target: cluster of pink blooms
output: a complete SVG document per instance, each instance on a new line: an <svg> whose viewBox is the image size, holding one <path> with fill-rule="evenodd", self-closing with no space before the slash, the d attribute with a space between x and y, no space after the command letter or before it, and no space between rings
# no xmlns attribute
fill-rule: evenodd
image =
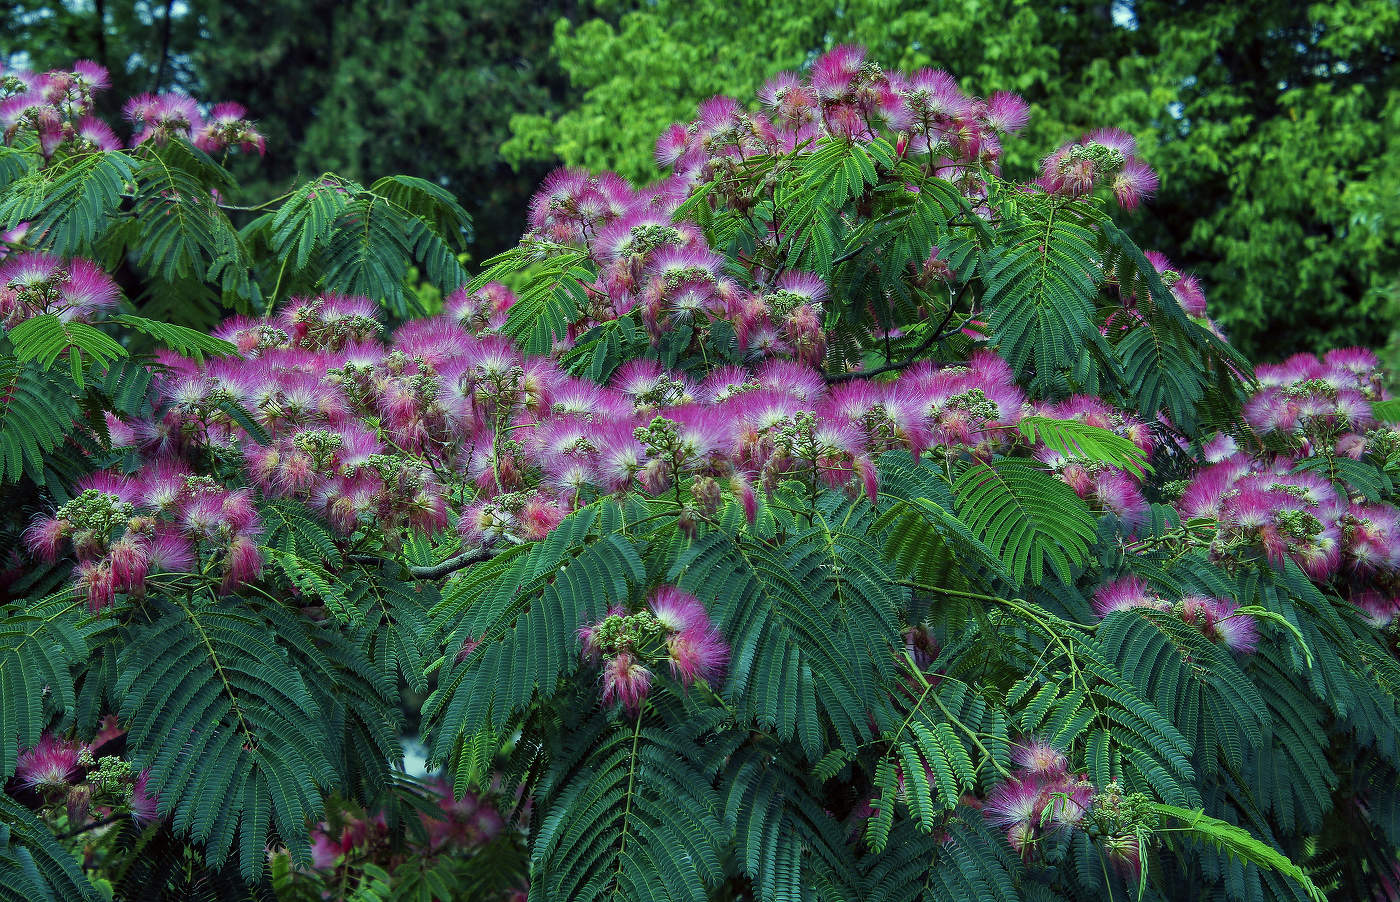
<svg viewBox="0 0 1400 902"><path fill-rule="evenodd" d="M148 141L161 145L177 138L185 139L206 152L215 153L235 147L248 151L265 152L265 139L247 118L246 109L239 104L230 102L215 104L207 118L201 115L198 103L187 95L177 92L157 94L143 94L129 99L123 107L123 114L137 131L132 141L133 147Z"/></svg>
<svg viewBox="0 0 1400 902"><path fill-rule="evenodd" d="M1138 157L1135 139L1127 133L1115 128L1095 130L1076 141L1065 144L1044 160L1038 185L1050 193L1067 197L1080 197L1090 194L1097 186L1108 186L1123 209L1132 210L1157 190L1159 180L1151 168Z"/></svg>
<svg viewBox="0 0 1400 902"><path fill-rule="evenodd" d="M90 61L83 60L76 63L71 71L55 70L45 73L35 73L20 69L0 73L0 126L5 144L12 144L23 131L32 132L38 139L40 150L46 160L62 145L69 144L76 152L118 150L121 143L107 124L92 115L94 95L110 86L109 74L105 68Z"/></svg>
<svg viewBox="0 0 1400 902"><path fill-rule="evenodd" d="M867 59L864 47L839 46L816 60L807 79L787 71L769 80L758 93L762 114L749 113L733 98L716 97L701 105L696 121L674 124L657 139L656 156L662 166L671 168L687 182L723 180L747 158L783 154L810 147L823 136L866 143L884 135L892 138L898 156L927 159L935 171L975 193L986 189L977 170L999 171L1003 136L1020 130L1029 119L1029 107L1021 97L1009 92L997 92L985 100L965 94L951 75L942 70L922 69L911 75L885 71Z"/></svg>
<svg viewBox="0 0 1400 902"><path fill-rule="evenodd" d="M1097 509L1114 513L1129 531L1140 525L1148 508L1141 486L1142 479L1138 474L1109 465L1068 458L1053 449L1042 446L1036 450L1036 458L1048 466L1084 500ZM1040 406L1036 413L1052 419L1077 422L1110 431L1132 442L1149 458L1156 447L1156 436L1148 425L1092 396L1078 395L1060 402Z"/></svg>
<svg viewBox="0 0 1400 902"><path fill-rule="evenodd" d="M1371 409L1372 402L1386 399L1379 362L1372 352L1359 348L1330 350L1321 361L1312 354L1299 354L1278 365L1261 365L1255 371L1262 389L1249 399L1244 411L1245 422L1261 436L1287 439L1292 449L1304 455L1329 451L1338 455L1358 459L1367 452L1367 432L1378 426Z"/></svg>
<svg viewBox="0 0 1400 902"><path fill-rule="evenodd" d="M684 686L693 685L698 680L713 681L722 673L729 652L718 630L711 622L703 605L696 597L673 586L661 586L654 591L643 611L630 615L623 606L614 607L602 621L580 627L584 659L601 663L602 701L606 704L620 702L627 711L637 712L652 687L653 672L647 665L663 658L669 665L673 676Z"/></svg>
<svg viewBox="0 0 1400 902"><path fill-rule="evenodd" d="M75 586L94 612L112 604L118 592L142 597L155 574L207 573L217 569L222 591L231 591L256 579L262 571L261 524L250 489L230 489L207 476L196 476L185 462L175 457L161 457L133 477L105 470L86 477L78 483L79 494L50 515L38 517L24 533L29 551L41 560L54 561L67 546L76 559Z"/></svg>
<svg viewBox="0 0 1400 902"><path fill-rule="evenodd" d="M1195 275L1184 272L1161 253L1148 250L1145 255L1164 285L1185 314L1223 340L1227 340L1222 329L1207 313L1207 301L1203 287ZM1126 265L1129 270L1126 274L1110 270L1105 273L1106 284L1117 285L1121 309L1110 314L1101 328L1102 335L1119 336L1145 324L1146 316L1141 307L1143 299L1122 287L1136 280L1136 270L1130 262L1124 261L1119 266Z"/></svg>
<svg viewBox="0 0 1400 902"><path fill-rule="evenodd" d="M37 793L40 805L60 801L67 804L71 823L78 824L92 816L92 805L106 801L120 801L139 824L146 824L158 819L157 798L147 791L148 770L136 772L119 760L107 757L95 759L92 750L99 749L110 738L121 734L121 730L108 728L89 745L45 732L33 747L20 751L13 779L18 789ZM116 775L104 782L109 775Z"/></svg>
<svg viewBox="0 0 1400 902"><path fill-rule="evenodd" d="M976 351L964 366L916 364L890 382L856 379L829 386L821 372L798 360L762 356L754 367L720 366L698 383L649 359L631 360L604 386L570 377L550 358L527 357L496 332L515 298L504 286L489 284L474 294L455 293L440 316L406 323L386 343L375 304L364 298L333 295L295 299L270 319L234 318L216 330L239 354L201 362L166 354L152 413L131 421L107 418L113 446L139 450L144 462L137 475L97 474L81 487L104 499L100 530L82 520L97 514L73 507L36 522L29 532L30 547L50 560L69 539L80 562L79 585L96 607L108 603L116 592L140 593L148 574L216 565L226 590L258 577L262 563L255 498L287 497L306 502L344 536L375 531L393 542L403 529L430 532L447 527L454 511L464 539L480 545L541 539L576 506L610 493L639 490L658 496L674 491L688 525L714 512L728 492L754 518L758 493L786 478L876 496L875 456L892 449L951 457L1011 451L1019 419L1029 411L1111 428L1152 450L1146 426L1092 399L1078 398L1038 408L1027 404L1007 364L990 351ZM1040 447L1040 458L1093 505L1133 522L1144 505L1134 479L1118 471L1061 459ZM48 273L51 283L92 266L25 256L5 266ZM200 476L210 456L242 466L246 486L226 488ZM228 413L236 403L271 437L261 445ZM786 292L822 293L820 280L794 276ZM692 490L683 498L679 486L689 477Z"/></svg>
<svg viewBox="0 0 1400 902"><path fill-rule="evenodd" d="M1378 627L1390 624L1400 611L1400 511L1392 505L1340 493L1322 470L1297 470L1300 464L1318 456L1385 461L1400 449L1400 433L1376 423L1371 404L1386 399L1376 356L1360 348L1333 351L1320 361L1312 355L1299 355L1279 365L1258 367L1259 389L1246 403L1244 417L1265 450L1259 457L1243 453L1234 437L1218 436L1203 448L1208 465L1196 474L1176 506L1183 519L1213 522L1212 551L1222 557L1237 557L1243 552L1263 556L1278 566L1291 559L1315 581L1339 587Z"/></svg>
<svg viewBox="0 0 1400 902"><path fill-rule="evenodd" d="M1099 844L1113 868L1132 885L1141 874L1141 841L1157 824L1148 799L1142 794L1125 795L1115 782L1100 789L1091 783L1086 774L1071 773L1067 756L1055 747L1035 739L1027 739L1013 748L1012 759L1017 771L993 789L982 808L984 816L994 825L1005 830L1009 844L1024 858L1045 857L1055 848L1061 848L1073 831L1080 831Z"/></svg>
<svg viewBox="0 0 1400 902"><path fill-rule="evenodd" d="M22 321L43 314L55 314L63 321L90 321L98 312L115 308L120 300L120 293L114 281L96 263L80 258L67 261L44 253L28 252L6 257L0 264L0 324L9 329Z"/></svg>
<svg viewBox="0 0 1400 902"><path fill-rule="evenodd" d="M700 230L688 222L672 223L673 212L685 198L688 186L674 178L653 189L636 191L623 179L609 173L593 176L582 170L562 169L549 175L532 201L526 243L572 244L585 249L600 275L588 288L589 301L583 316L571 325L570 338L597 324L637 311L653 338L686 325L699 330L718 320L732 322L740 351L752 356L786 356L819 366L825 351L823 324L827 287L818 276L794 271L775 277L769 287L751 292L725 272L725 260L709 248Z"/></svg>
<svg viewBox="0 0 1400 902"><path fill-rule="evenodd" d="M1071 830L1080 826L1096 795L1096 789L1084 774L1071 774L1068 758L1063 752L1043 742L1028 740L1013 749L1012 758L1017 767L1016 774L992 790L982 810L989 821L1005 831L1013 849L1028 858L1047 840L1064 836Z"/></svg>
<svg viewBox="0 0 1400 902"><path fill-rule="evenodd" d="M987 173L999 176L1003 137L1023 129L1029 118L1029 105L1014 93L1002 91L983 99L964 94L953 76L939 69L921 69L911 75L885 71L866 58L865 48L841 45L816 60L807 79L789 71L773 77L758 93L762 113L751 113L733 98L716 97L701 104L695 121L674 124L657 139L656 159L687 184L724 181L738 173L744 160L808 150L822 137L867 143L885 135L893 142L897 157L926 161L929 171L956 183L974 203L987 198ZM1137 156L1133 139L1117 129L1102 129L1062 147L1044 161L1039 188L1050 193L1078 198L1105 184L1124 208L1133 209L1156 190L1158 181L1151 169Z"/></svg>
<svg viewBox="0 0 1400 902"><path fill-rule="evenodd" d="M61 147L75 153L116 151L122 148L121 140L107 123L93 115L93 96L111 85L108 71L98 64L85 60L76 62L72 69L35 73L20 69L0 73L0 126L5 144L13 144L18 136L31 133L36 137L43 157L50 160ZM131 147L149 140L161 145L174 138L185 138L207 152L219 152L235 146L262 154L265 148L264 138L247 118L245 108L231 102L214 106L207 117L202 115L196 100L178 92L130 98L123 111L136 130Z"/></svg>
<svg viewBox="0 0 1400 902"><path fill-rule="evenodd" d="M1172 613L1213 641L1222 643L1233 651L1251 653L1257 648L1259 638L1257 621L1250 615L1237 613L1239 605L1234 600L1190 595L1174 603L1153 590L1137 577L1128 576L1101 586L1095 595L1093 608L1100 619L1115 611L1142 608Z"/></svg>
<svg viewBox="0 0 1400 902"><path fill-rule="evenodd" d="M458 799L449 784L440 778L429 780L425 787L436 798L437 814L419 811L419 820L426 841L398 842L383 812L368 813L345 806L336 809L328 819L313 826L310 833L313 870L330 881L340 874L349 874L369 863L390 871L405 861L423 862L436 857L459 858L490 844L507 830L501 807L508 799L501 793L501 780L497 776L489 790L479 794L468 792ZM496 898L499 902L526 902L529 888L527 883ZM527 803L514 813L518 823L529 816Z"/></svg>

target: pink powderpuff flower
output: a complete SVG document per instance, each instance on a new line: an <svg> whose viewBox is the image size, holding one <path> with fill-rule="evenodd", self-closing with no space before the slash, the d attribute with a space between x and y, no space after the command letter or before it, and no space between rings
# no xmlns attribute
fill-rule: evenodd
<svg viewBox="0 0 1400 902"><path fill-rule="evenodd" d="M1202 445L1202 455L1206 462L1213 464L1220 463L1238 452L1238 446L1234 437L1226 433L1219 433Z"/></svg>
<svg viewBox="0 0 1400 902"><path fill-rule="evenodd" d="M148 785L150 773L150 768L141 770L132 788L130 806L132 818L140 825L151 823L159 819L159 796L150 792Z"/></svg>
<svg viewBox="0 0 1400 902"><path fill-rule="evenodd" d="M604 664L602 698L604 705L619 701L628 712L636 713L649 691L653 677L652 672L648 669L631 653L625 651L618 654Z"/></svg>
<svg viewBox="0 0 1400 902"><path fill-rule="evenodd" d="M865 48L857 45L841 45L819 57L812 66L811 83L819 98L824 101L836 100L851 90L865 60L866 53Z"/></svg>
<svg viewBox="0 0 1400 902"><path fill-rule="evenodd" d="M17 759L15 777L22 786L32 789L55 789L67 786L80 774L79 760L86 746L73 740L61 739L50 733L44 733L34 747L22 752Z"/></svg>
<svg viewBox="0 0 1400 902"><path fill-rule="evenodd" d="M1125 210L1132 211L1144 200L1155 193L1159 184L1158 178L1151 168L1137 158L1129 158L1121 170L1112 177L1111 188L1120 206Z"/></svg>
<svg viewBox="0 0 1400 902"><path fill-rule="evenodd" d="M110 547L108 555L115 587L120 591L137 592L142 589L151 563L151 545L145 538L132 532L128 533Z"/></svg>
<svg viewBox="0 0 1400 902"><path fill-rule="evenodd" d="M1063 777L1068 773L1069 763L1064 753L1050 744L1032 738L1012 747L1011 758L1014 763L1028 773L1049 779L1057 779Z"/></svg>
<svg viewBox="0 0 1400 902"><path fill-rule="evenodd" d="M784 392L801 401L815 402L827 391L823 377L816 369L796 361L770 360L758 367L754 373L760 387Z"/></svg>
<svg viewBox="0 0 1400 902"><path fill-rule="evenodd" d="M1096 789L1083 773L1078 778L1068 777L1060 782L1055 791L1064 795L1052 799L1054 806L1052 813L1052 825L1058 827L1074 827L1079 825L1097 793Z"/></svg>
<svg viewBox="0 0 1400 902"><path fill-rule="evenodd" d="M704 680L712 684L723 670L728 658L728 649L717 629L706 622L695 624L680 632L674 633L666 640L670 665L674 676L686 686L693 685L696 680Z"/></svg>
<svg viewBox="0 0 1400 902"><path fill-rule="evenodd" d="M1077 159L1070 158L1068 144L1042 161L1039 183L1047 192L1072 197L1079 197L1087 194L1093 189L1097 173L1093 162L1087 158Z"/></svg>
<svg viewBox="0 0 1400 902"><path fill-rule="evenodd" d="M1238 482L1250 472L1251 462L1243 454L1233 454L1220 462L1207 467L1198 472L1189 485L1178 505L1181 516L1186 519L1206 518L1211 519L1220 519L1225 503Z"/></svg>
<svg viewBox="0 0 1400 902"><path fill-rule="evenodd" d="M1108 837L1101 841L1106 856L1116 872L1131 886L1135 885L1140 881L1141 865L1141 848L1139 838L1135 833L1131 832Z"/></svg>
<svg viewBox="0 0 1400 902"><path fill-rule="evenodd" d="M76 572L75 588L78 594L87 598L89 609L94 613L114 604L117 587L115 575L111 563L105 559L97 561L84 561L78 565Z"/></svg>
<svg viewBox="0 0 1400 902"><path fill-rule="evenodd" d="M1220 598L1206 600L1205 604L1209 614L1210 630L1208 637L1222 642L1233 651L1249 654L1257 649L1259 638L1258 624L1255 618L1249 615L1236 613L1239 606L1234 600Z"/></svg>
<svg viewBox="0 0 1400 902"><path fill-rule="evenodd" d="M164 572L181 573L192 572L197 560L194 545L189 539L172 530L160 530L151 542L149 554L150 564L160 571Z"/></svg>
<svg viewBox="0 0 1400 902"><path fill-rule="evenodd" d="M1400 611L1400 598L1392 597L1374 588L1368 588L1353 593L1350 600L1355 607L1362 612L1367 623L1377 629L1384 629L1394 622Z"/></svg>
<svg viewBox="0 0 1400 902"><path fill-rule="evenodd" d="M134 447L137 443L135 431L131 425L121 420L114 414L108 411L104 411L103 416L108 435L110 446L115 449Z"/></svg>
<svg viewBox="0 0 1400 902"><path fill-rule="evenodd" d="M525 505L519 516L517 529L521 538L530 541L538 541L544 539L564 518L569 512L558 503L537 495Z"/></svg>
<svg viewBox="0 0 1400 902"><path fill-rule="evenodd" d="M101 120L91 116L85 116L79 121L74 134L79 141L81 149L103 152L110 152L120 150L122 146L120 140L108 124Z"/></svg>
<svg viewBox="0 0 1400 902"><path fill-rule="evenodd" d="M878 468L873 459L867 454L862 454L853 458L852 463L853 477L859 480L861 487L870 503L874 504L878 503L879 477Z"/></svg>
<svg viewBox="0 0 1400 902"><path fill-rule="evenodd" d="M1198 278L1191 274L1184 274L1169 288L1172 294L1188 315L1199 319L1207 317L1207 301L1204 290Z"/></svg>
<svg viewBox="0 0 1400 902"><path fill-rule="evenodd" d="M108 89L110 85L110 77L107 68L93 61L84 59L74 62L72 72L76 79L87 91L93 93Z"/></svg>
<svg viewBox="0 0 1400 902"><path fill-rule="evenodd" d="M818 305L823 303L828 299L829 290L825 281L819 276L813 273L797 271L789 271L780 276L776 286L778 290L801 298L804 303Z"/></svg>
<svg viewBox="0 0 1400 902"><path fill-rule="evenodd" d="M36 518L24 532L23 537L27 550L41 560L48 563L56 562L62 543L72 529L68 522L54 517L41 516Z"/></svg>
<svg viewBox="0 0 1400 902"><path fill-rule="evenodd" d="M1171 606L1156 593L1149 589L1144 581L1135 576L1128 576L1101 586L1095 593L1093 607L1096 615L1102 618L1113 612L1127 610L1134 608L1148 608L1158 610L1165 610Z"/></svg>
<svg viewBox="0 0 1400 902"><path fill-rule="evenodd" d="M1139 487L1137 480L1127 473L1119 470L1105 470L1098 475L1094 482L1094 498L1102 508L1115 514L1130 531L1143 523L1149 505Z"/></svg>
<svg viewBox="0 0 1400 902"><path fill-rule="evenodd" d="M1037 825L1048 802L1043 796L1043 785L1039 779L1028 777L1021 779L1013 778L998 785L990 794L983 810L985 816L995 825L1005 828Z"/></svg>
<svg viewBox="0 0 1400 902"><path fill-rule="evenodd" d="M263 564L262 551L254 538L248 535L236 535L229 544L224 559L224 576L220 590L226 594L254 581L261 575Z"/></svg>
<svg viewBox="0 0 1400 902"><path fill-rule="evenodd" d="M692 136L685 124L677 122L672 124L658 136L655 147L655 159L658 165L664 169L676 168L693 148Z"/></svg>
<svg viewBox="0 0 1400 902"><path fill-rule="evenodd" d="M707 613L702 603L693 595L671 585L658 586L648 601L648 605L657 619L667 630L678 633L697 627L703 628L708 625Z"/></svg>
<svg viewBox="0 0 1400 902"><path fill-rule="evenodd" d="M1030 114L1029 104L1017 94L1006 91L999 91L991 95L986 104L985 120L988 126L998 131L1009 133L1019 132L1028 122Z"/></svg>
<svg viewBox="0 0 1400 902"><path fill-rule="evenodd" d="M1379 571L1400 571L1400 510L1386 504L1357 504L1353 503L1347 515L1349 525L1345 545L1345 556L1351 568L1363 574Z"/></svg>
<svg viewBox="0 0 1400 902"><path fill-rule="evenodd" d="M43 91L34 90L18 93L0 101L0 129L7 133L25 124L31 124L36 120L52 119L58 115L58 111L51 107Z"/></svg>
<svg viewBox="0 0 1400 902"><path fill-rule="evenodd" d="M1098 144L1121 153L1125 157L1133 157L1136 153L1136 141L1132 135L1120 129L1114 128L1100 128L1089 133L1081 140L1081 144Z"/></svg>

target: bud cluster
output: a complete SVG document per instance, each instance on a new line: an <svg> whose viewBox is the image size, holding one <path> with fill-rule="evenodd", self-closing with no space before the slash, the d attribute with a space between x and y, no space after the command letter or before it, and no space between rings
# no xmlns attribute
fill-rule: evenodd
<svg viewBox="0 0 1400 902"><path fill-rule="evenodd" d="M652 688L654 673L649 666L664 661L669 664L672 675L685 687L699 680L712 681L718 677L727 659L727 647L698 598L672 586L661 586L652 593L646 609L630 614L620 607L613 608L602 620L579 628L585 660L601 662L602 700L605 704L620 702L625 709L635 713Z"/></svg>

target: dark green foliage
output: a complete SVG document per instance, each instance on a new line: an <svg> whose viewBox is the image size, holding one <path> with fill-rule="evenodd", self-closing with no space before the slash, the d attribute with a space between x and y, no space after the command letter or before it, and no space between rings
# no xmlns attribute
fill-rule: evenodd
<svg viewBox="0 0 1400 902"><path fill-rule="evenodd" d="M90 587L104 573L83 550L9 579L0 638L0 762L7 780L44 734L97 742L109 714L121 728L112 823L66 827L69 775L0 792L0 886L13 896L92 897L84 866L132 897L421 899L501 896L527 877L536 896L571 900L1150 899L1363 898L1360 879L1389 872L1400 827L1400 675L1391 634L1373 628L1337 583L1310 580L1297 564L1203 540L1170 506L1216 426L1238 422L1249 364L1184 312L1142 252L1093 199L1061 199L989 178L988 209L974 212L958 187L885 144L829 140L805 156L754 155L681 208L726 259L725 277L768 311L781 273L809 269L832 290L805 392L929 366L928 380L1006 364L1010 401L965 438L906 440L879 383L849 438L818 439L806 408L740 439L782 449L751 473L717 450L666 445L666 416L632 433L649 457L619 462L627 491L580 478L543 503L541 445L563 371L600 382L642 357L665 365L676 393L693 395L721 365L753 363L732 320L697 313L657 331L641 314L597 315L603 264L585 248L530 239L469 281L458 257L471 233L466 210L436 183L402 176L364 182L328 173L257 209L215 201L231 183L222 166L178 141L110 156L119 174L91 164L12 169L0 217L39 217L52 227L36 242L101 258L142 288L135 308L84 321L44 312L5 329L0 479L16 488L16 520L69 501L96 470L130 472L176 452L196 471L177 491L221 492L218 513L198 511L199 563L154 570L104 598ZM315 311L264 324L289 371L336 386L330 416L356 421L384 452L311 461L326 482L374 476L373 498L347 516L330 500L253 473L272 455L319 454L320 421L289 395L160 389L170 372L215 383L265 349L209 337L204 313L269 311L294 294L368 294L397 324L420 312L414 269L440 293L506 280L519 295L499 331L530 355L547 354L588 324L557 370L522 388L532 357L451 370L478 342L383 356L368 398L350 397L355 374L328 365L330 338L290 337ZM998 819L997 793L1013 784L1034 739L1099 798L1136 806L1130 828L1045 830L1033 848ZM648 649L645 691L618 691L618 647L601 650L604 624L662 644L682 637L648 606L661 586L698 599L697 620L728 661L696 676L672 647ZM1395 461L1324 454L1304 466L1358 499L1395 500ZM1135 473L1156 502L1136 523L1045 461L1057 454L1086 473ZM1234 649L1184 615L1188 595L1233 600L1262 634L1257 650ZM471 794L505 820L462 855L433 835ZM1171 602L1103 613L1095 590L1130 576ZM417 735L457 799L405 774L404 735ZM151 535L174 518L152 510L114 515L121 542ZM423 421L398 431L389 379L405 374ZM1100 397L1109 429L1051 414L1082 393ZM346 823L378 830L383 834L326 852ZM243 351L229 362L156 364L156 347L204 360ZM965 412L998 405L968 392L935 402ZM634 413L700 414L637 394ZM1012 819L1032 834L1057 816L1053 806ZM237 579L232 534L259 563ZM198 315L182 328L163 313L189 300ZM80 867L70 850L90 844L109 857ZM1130 410L1159 451L1126 437ZM1356 823L1381 825L1348 845L1334 839ZM398 505L424 516L410 527L389 527ZM533 526L516 534L486 519L500 514ZM137 811L136 771L157 811ZM947 272L920 277L935 246ZM143 428L126 445L112 438L130 420ZM1142 853L1141 883L1123 876Z"/></svg>

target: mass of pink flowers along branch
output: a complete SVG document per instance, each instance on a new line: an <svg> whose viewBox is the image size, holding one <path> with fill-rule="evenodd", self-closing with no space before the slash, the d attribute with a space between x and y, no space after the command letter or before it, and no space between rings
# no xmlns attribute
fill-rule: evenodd
<svg viewBox="0 0 1400 902"><path fill-rule="evenodd" d="M864 47L840 46L816 60L807 78L789 71L773 77L758 93L762 113L750 113L734 98L715 97L700 106L696 120L672 125L657 140L656 159L676 175L663 191L682 191L699 182L724 182L746 158L815 150L817 138L828 138L867 143L883 137L891 142L899 158L924 162L928 171L958 184L980 212L988 190L986 175L999 176L1004 137L1021 130L1029 120L1030 106L1015 93L1000 91L984 99L964 94L953 76L942 70L925 68L910 74L885 70L867 58ZM1109 188L1120 205L1131 210L1157 190L1158 178L1138 155L1133 137L1117 129L1100 129L1067 144L1045 159L1036 188L1065 197L1081 197L1101 186Z"/></svg>
<svg viewBox="0 0 1400 902"><path fill-rule="evenodd" d="M7 145L28 137L36 138L45 161L62 152L87 153L121 150L122 142L111 126L94 115L93 96L110 87L109 71L95 63L81 59L70 69L36 73L21 69L0 71L0 134ZM246 109L235 103L216 104L205 116L194 99L182 93L143 94L129 99L122 110L134 130L131 148L149 141L161 146L174 138L184 138L208 153L219 153L234 148L265 153L265 138L247 117Z"/></svg>
<svg viewBox="0 0 1400 902"><path fill-rule="evenodd" d="M33 793L43 801L66 804L70 824L77 827L96 819L106 818L116 810L128 814L139 826L158 820L158 799L146 791L150 769L136 771L118 757L104 754L104 747L125 733L110 715L90 745L45 732L34 746L20 751L10 789L12 793Z"/></svg>

